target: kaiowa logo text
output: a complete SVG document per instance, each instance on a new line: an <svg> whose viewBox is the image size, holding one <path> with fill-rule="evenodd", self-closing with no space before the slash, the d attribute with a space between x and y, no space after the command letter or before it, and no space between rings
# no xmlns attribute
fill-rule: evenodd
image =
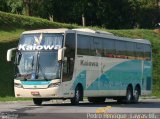
<svg viewBox="0 0 160 119"><path fill-rule="evenodd" d="M37 44L31 45L21 45L21 43L18 47L18 50L49 50L58 49L61 47L58 45L54 45L56 46L52 45L35 45Z"/></svg>
<svg viewBox="0 0 160 119"><path fill-rule="evenodd" d="M98 62L91 62L87 60L88 61L82 60L80 61L80 65L86 66L90 66L97 67L98 66Z"/></svg>

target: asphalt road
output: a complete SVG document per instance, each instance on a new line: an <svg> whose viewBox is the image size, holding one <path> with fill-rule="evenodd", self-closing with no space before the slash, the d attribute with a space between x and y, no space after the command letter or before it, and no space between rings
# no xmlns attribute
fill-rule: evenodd
<svg viewBox="0 0 160 119"><path fill-rule="evenodd" d="M0 118L4 117L5 116L14 116L11 114L18 114L16 115L18 116L14 115L16 119L18 117L22 118L22 117L27 119L30 118L44 118L46 119L52 117L52 119L54 118L58 119L65 118L74 118L78 119L85 118L95 118L95 116L94 115L90 115L90 113L94 113L98 114L105 113L138 113L142 114L148 113L150 114L155 113L159 113L160 115L160 99L140 99L139 103L137 104L118 104L116 101L112 100L105 100L107 101L103 104L92 104L87 101L87 100L83 102L79 105L75 106L70 104L70 103L68 100L64 101L56 100L58 101L53 100L55 101L44 102L42 106L36 106L31 102L33 101L14 102L0 102ZM156 118L159 119L159 118L160 117ZM38 115L39 117L36 116Z"/></svg>

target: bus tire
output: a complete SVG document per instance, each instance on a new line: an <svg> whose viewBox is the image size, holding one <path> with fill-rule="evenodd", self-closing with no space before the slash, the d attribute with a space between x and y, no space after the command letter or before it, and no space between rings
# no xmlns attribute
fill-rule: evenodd
<svg viewBox="0 0 160 119"><path fill-rule="evenodd" d="M71 104L76 105L78 105L80 100L82 97L81 98L82 94L81 96L82 93L79 86L77 86L75 90L75 93L73 98L71 98Z"/></svg>
<svg viewBox="0 0 160 119"><path fill-rule="evenodd" d="M138 103L139 98L140 94L140 89L137 85L134 91L133 99L133 103Z"/></svg>
<svg viewBox="0 0 160 119"><path fill-rule="evenodd" d="M88 101L92 103L96 103L94 104L99 103L104 103L106 99L105 97L88 97Z"/></svg>
<svg viewBox="0 0 160 119"><path fill-rule="evenodd" d="M33 103L38 106L42 105L42 99L40 98L33 98Z"/></svg>
<svg viewBox="0 0 160 119"><path fill-rule="evenodd" d="M130 85L127 89L126 93L125 102L127 103L131 103L133 98L133 91L131 86Z"/></svg>

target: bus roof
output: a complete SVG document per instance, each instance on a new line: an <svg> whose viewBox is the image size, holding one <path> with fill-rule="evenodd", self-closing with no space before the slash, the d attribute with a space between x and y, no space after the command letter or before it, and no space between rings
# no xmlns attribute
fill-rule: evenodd
<svg viewBox="0 0 160 119"><path fill-rule="evenodd" d="M77 32L79 34L94 36L105 38L107 38L126 41L132 42L135 42L147 44L151 44L150 41L149 41L145 39L138 39L123 37L116 36L113 34L109 32L103 31L96 31L91 29L85 28L69 29L64 28L61 28L57 29L46 29L32 30L23 32L22 34L26 34L41 33L58 33L73 32Z"/></svg>
<svg viewBox="0 0 160 119"><path fill-rule="evenodd" d="M151 44L149 40L143 39L138 39L132 38L122 37L116 36L113 34L109 32L103 31L96 31L88 29L71 29L77 31L78 34L80 34L94 36L105 38L113 39L118 40L126 41L140 43L147 44Z"/></svg>
<svg viewBox="0 0 160 119"><path fill-rule="evenodd" d="M26 34L39 33L64 33L69 29L62 28L58 28L60 29L46 29L32 30L23 32L22 34Z"/></svg>

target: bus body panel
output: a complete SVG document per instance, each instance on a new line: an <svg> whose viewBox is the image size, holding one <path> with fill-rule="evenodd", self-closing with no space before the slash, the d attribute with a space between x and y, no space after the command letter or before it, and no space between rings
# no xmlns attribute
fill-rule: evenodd
<svg viewBox="0 0 160 119"><path fill-rule="evenodd" d="M151 80L151 70L152 66L150 62L146 61L138 60L118 59L112 58L104 58L102 57L100 62L99 58L94 57L83 56L83 59L82 57L77 59L76 67L78 67L76 70L77 77L73 84L75 88L78 83L81 83L84 89L84 96L91 97L108 96L125 96L127 87L131 83L134 89L138 83L143 89L142 88L142 93L143 95L148 94L150 93L151 87L146 93L144 88L147 88L146 84L148 83L149 87L152 84L148 81L147 83L147 77L150 78L150 82ZM95 61L99 62L97 67L89 66L81 66L89 63L91 63L95 62ZM149 68L147 72L145 68L142 67L146 64L149 64L145 67ZM82 64L82 60L83 62L85 64ZM142 83L145 82L145 85Z"/></svg>

